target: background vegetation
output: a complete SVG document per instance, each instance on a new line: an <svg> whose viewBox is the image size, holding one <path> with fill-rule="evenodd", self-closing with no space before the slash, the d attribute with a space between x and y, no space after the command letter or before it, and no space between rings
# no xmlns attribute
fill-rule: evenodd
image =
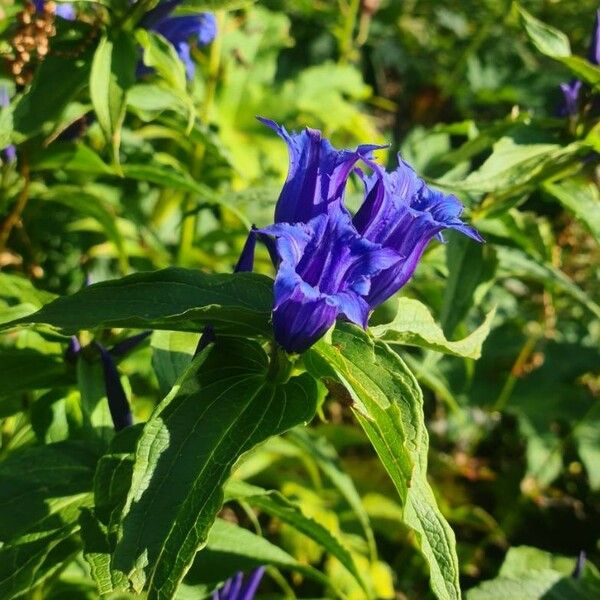
<svg viewBox="0 0 600 600"><path fill-rule="evenodd" d="M20 80L14 69L23 3L5 1L0 8L0 50L6 58L1 83L11 100L0 116L0 147L5 148L0 173L0 323L23 317L58 295L72 294L87 284L173 265L214 273L231 272L251 224L268 225L288 163L286 147L254 118L261 114L293 128L319 127L338 146L388 142L378 158L391 164L397 151L432 184L459 196L467 208L467 219L484 235L485 246L448 234L449 244L431 244L411 284L375 314L371 324L384 326L411 297L425 303L449 340L463 339L496 309L479 361L477 347L425 349L401 336L393 346L416 375L423 389L430 441L429 478L439 505L456 534L462 589L469 600L600 597L598 579L600 507L600 197L598 182L600 68L586 60L597 3L526 0L520 6L506 1L294 0L185 0L180 11L215 10L218 32L213 44L191 48L197 72L189 82L175 53L130 28L113 39L113 60L125 59L126 47L154 62L154 72L131 81L102 79L97 46L130 5L114 0L76 3L77 21L54 18L48 53L31 52ZM367 595L319 535L309 539L297 521L309 516L344 542L374 598L430 598L429 575L392 483L342 397L331 391L312 425L269 440L239 464L221 517L246 529L249 536L202 553L179 592L181 598L201 598L234 571L270 564L261 592L265 597L330 598L334 588L357 600ZM77 523L93 503L94 445L110 434L100 360L90 349L76 368L63 359L68 338L53 328L9 329L0 340L0 598L97 598L98 573L90 573ZM146 421L195 349L199 334L156 332L117 364L137 422ZM559 84L577 78L584 82L577 111L565 116ZM95 338L109 348L128 337L125 329L103 329ZM271 274L268 255L259 252L257 270ZM578 579L571 576L581 552L588 557ZM357 180L347 192L350 204L360 194ZM243 483L278 492L264 495ZM83 441L74 455L63 448ZM92 334L80 334L84 347Z"/></svg>

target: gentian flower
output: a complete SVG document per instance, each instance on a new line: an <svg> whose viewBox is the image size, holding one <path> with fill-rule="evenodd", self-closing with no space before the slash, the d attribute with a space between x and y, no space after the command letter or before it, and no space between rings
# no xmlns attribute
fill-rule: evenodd
<svg viewBox="0 0 600 600"><path fill-rule="evenodd" d="M0 155L2 156L2 160L8 163L14 162L16 159L16 147L12 144L0 150ZM0 107L5 108L9 106L10 100L7 86L3 84L0 84Z"/></svg>
<svg viewBox="0 0 600 600"><path fill-rule="evenodd" d="M180 59L184 63L188 79L192 79L195 72L195 66L191 56L190 38L195 38L200 46L205 46L211 43L215 37L217 32L216 19L212 13L200 13L195 15L171 16L171 12L180 4L182 0L165 0L147 13L140 22L140 27L158 33L168 40L175 48Z"/></svg>
<svg viewBox="0 0 600 600"><path fill-rule="evenodd" d="M393 265L372 278L370 292L366 295L369 305L374 308L389 298L405 285L411 277L428 243L435 237L441 239L441 232L445 229L454 229L480 242L484 241L475 229L465 224L460 218L463 208L461 203L454 195L447 195L428 186L405 161L399 157L399 164L395 171L389 173L375 163L368 161L374 173L370 176L362 176L365 186L365 199L353 220L358 233L368 240L395 251L397 259Z"/></svg>
<svg viewBox="0 0 600 600"><path fill-rule="evenodd" d="M401 159L395 172L389 173L372 161L371 152L380 146L364 145L354 150L337 150L316 130L307 129L300 133L288 134L284 128L271 121L260 120L273 129L287 142L290 156L289 172L275 209L275 224L261 229L253 229L235 270L251 270L256 239L265 242L277 269L274 288L273 322L276 341L288 352L303 352L324 335L339 316L366 329L369 312L395 293L410 279L428 243L445 229L455 229L478 241L483 241L476 231L461 220L462 205L456 197L432 189ZM365 199L354 218L344 205L343 196L348 176L360 159L374 171L369 177L356 168L365 183Z"/></svg>
<svg viewBox="0 0 600 600"><path fill-rule="evenodd" d="M71 3L57 3L54 12L55 15L66 20L75 20L76 16L76 12L75 9ZM46 0L34 0L34 4L38 12L44 12L45 6L47 4Z"/></svg>
<svg viewBox="0 0 600 600"><path fill-rule="evenodd" d="M582 82L579 80L573 80L568 83L561 83L559 87L562 93L563 97L562 101L559 107L559 116L564 117L574 116L578 112L579 98L582 86Z"/></svg>
<svg viewBox="0 0 600 600"><path fill-rule="evenodd" d="M340 315L352 322L366 328L370 308L365 298L369 292L371 277L394 264L397 259L396 253L371 242L359 236L346 212L338 208L313 218L307 223L290 224L281 223L259 230L260 234L274 237L278 260L274 291L273 323L276 341L289 352L304 352L324 334Z"/></svg>
<svg viewBox="0 0 600 600"><path fill-rule="evenodd" d="M225 582L221 588L213 593L212 600L253 600L265 570L265 567L260 567L251 573L245 582L243 573L239 572L233 577Z"/></svg>

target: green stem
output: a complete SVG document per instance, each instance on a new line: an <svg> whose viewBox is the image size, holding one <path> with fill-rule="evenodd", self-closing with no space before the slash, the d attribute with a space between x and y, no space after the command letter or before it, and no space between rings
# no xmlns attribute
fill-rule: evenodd
<svg viewBox="0 0 600 600"><path fill-rule="evenodd" d="M349 0L349 3L344 11L344 21L340 38L340 55L339 62L342 64L347 64L351 60L354 49L354 33L359 12L360 6L360 0Z"/></svg>
<svg viewBox="0 0 600 600"><path fill-rule="evenodd" d="M493 410L500 411L504 410L511 396L517 381L524 367L534 350L540 338L540 333L535 333L528 337L515 362L493 407Z"/></svg>

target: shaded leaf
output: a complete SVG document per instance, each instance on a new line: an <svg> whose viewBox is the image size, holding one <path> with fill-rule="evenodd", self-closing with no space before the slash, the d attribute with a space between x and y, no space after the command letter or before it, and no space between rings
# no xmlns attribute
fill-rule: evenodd
<svg viewBox="0 0 600 600"><path fill-rule="evenodd" d="M128 495L113 561L113 569L127 575L134 589L141 590L145 584L149 584L149 599L171 598L191 564L197 550L203 546L223 499L223 487L235 462L246 452L270 437L311 419L316 409L317 392L314 380L307 374L291 378L287 383L277 383L266 378L267 359L260 345L246 340L234 339L227 341L218 340L216 347L209 347L195 359L179 383L161 404L146 425L137 447L131 488Z"/></svg>
<svg viewBox="0 0 600 600"><path fill-rule="evenodd" d="M210 274L177 268L169 268L164 270L135 274L120 279L103 282L89 286L71 296L58 298L34 314L5 325L10 326L28 323L44 323L72 332L100 327L115 327L148 328L189 331L199 331L205 323L213 325L218 334L233 335L241 334L256 335L270 335L269 321L272 301L271 280L265 276L249 273L225 274Z"/></svg>

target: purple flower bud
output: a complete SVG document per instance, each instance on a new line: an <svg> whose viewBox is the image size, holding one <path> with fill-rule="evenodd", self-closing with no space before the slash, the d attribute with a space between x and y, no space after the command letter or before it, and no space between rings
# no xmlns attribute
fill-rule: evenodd
<svg viewBox="0 0 600 600"><path fill-rule="evenodd" d="M265 567L260 567L251 573L245 582L243 572L238 572L235 576L226 581L222 587L213 593L212 600L254 600L255 595L265 570Z"/></svg>
<svg viewBox="0 0 600 600"><path fill-rule="evenodd" d="M105 386L109 408L115 431L119 431L133 424L132 415L127 397L123 388L117 368L113 358L107 349L96 342L96 346L100 353L102 365L104 373Z"/></svg>
<svg viewBox="0 0 600 600"><path fill-rule="evenodd" d="M559 86L563 96L562 101L559 106L558 111L559 116L563 117L567 117L576 115L578 111L579 97L582 86L582 82L578 80L574 80L569 83L563 83Z"/></svg>
<svg viewBox="0 0 600 600"><path fill-rule="evenodd" d="M598 9L596 13L593 32L588 51L588 60L592 63L596 65L600 65L600 9Z"/></svg>

